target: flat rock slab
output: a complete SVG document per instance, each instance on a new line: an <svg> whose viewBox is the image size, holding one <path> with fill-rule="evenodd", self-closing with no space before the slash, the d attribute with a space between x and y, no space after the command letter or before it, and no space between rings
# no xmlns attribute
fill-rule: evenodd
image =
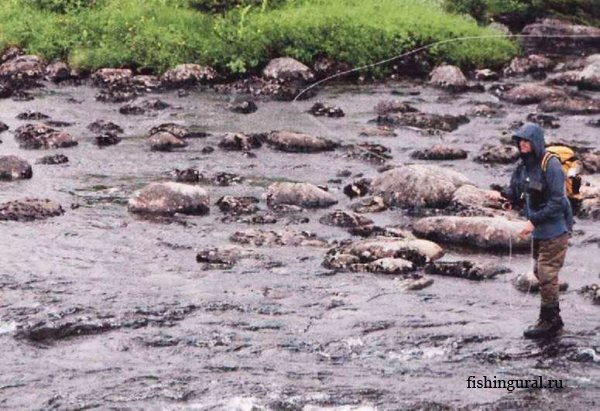
<svg viewBox="0 0 600 411"><path fill-rule="evenodd" d="M454 261L450 262L444 261L436 261L429 264L425 267L425 273L430 274L453 277L476 281L480 281L493 278L498 275L510 272L510 269L491 264L485 265L468 261Z"/></svg>
<svg viewBox="0 0 600 411"><path fill-rule="evenodd" d="M371 188L374 194L383 197L386 204L393 206L432 207L443 207L449 204L456 189L463 185L468 183L468 179L461 174L450 169L429 165L409 165L396 168L383 173L373 180Z"/></svg>
<svg viewBox="0 0 600 411"><path fill-rule="evenodd" d="M326 241L317 237L313 234L308 232L283 231L279 232L271 230L255 229L247 229L249 230L239 231L231 235L230 240L235 243L254 246L304 246L323 247L327 245Z"/></svg>
<svg viewBox="0 0 600 411"><path fill-rule="evenodd" d="M468 124L469 120L466 116L462 115L457 116L449 115L443 115L419 112L407 112L405 113L392 113L378 116L375 121L380 125L400 126L409 127L413 127L421 129L430 129L448 132L454 131L464 124Z"/></svg>
<svg viewBox="0 0 600 411"><path fill-rule="evenodd" d="M32 168L30 164L26 161L16 156L0 156L0 181L4 180L7 181L23 179L30 179L32 176Z"/></svg>
<svg viewBox="0 0 600 411"><path fill-rule="evenodd" d="M313 153L333 150L339 146L339 144L327 139L321 137L311 136L306 134L288 131L273 131L266 136L266 143L273 148L279 151L301 153Z"/></svg>
<svg viewBox="0 0 600 411"><path fill-rule="evenodd" d="M56 202L46 199L26 199L22 200L12 201L0 204L0 221L27 221L40 220L65 214L63 208Z"/></svg>
<svg viewBox="0 0 600 411"><path fill-rule="evenodd" d="M282 205L291 205L306 208L325 208L337 204L338 201L328 192L310 183L301 183L281 182L270 185L267 190L267 204L271 207Z"/></svg>
<svg viewBox="0 0 600 411"><path fill-rule="evenodd" d="M530 250L530 239L518 237L525 225L525 221L514 221L501 217L466 217L444 216L441 217L429 217L418 220L413 226L413 233L417 236L444 243L467 246L477 249L492 250L509 250L512 246L512 250Z"/></svg>
<svg viewBox="0 0 600 411"><path fill-rule="evenodd" d="M152 183L137 192L129 199L128 206L128 210L133 213L156 215L164 215L171 216L177 213L193 215L201 215L209 213L209 198L207 192L202 188L181 183L171 182L163 183Z"/></svg>

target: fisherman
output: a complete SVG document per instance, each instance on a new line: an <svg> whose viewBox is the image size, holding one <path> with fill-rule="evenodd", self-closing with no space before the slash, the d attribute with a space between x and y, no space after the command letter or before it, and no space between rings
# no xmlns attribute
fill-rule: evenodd
<svg viewBox="0 0 600 411"><path fill-rule="evenodd" d="M512 175L509 188L502 194L496 191L492 196L495 200L508 202L517 207L523 206L523 213L528 220L520 235L524 237L532 234L534 267L534 273L540 284L541 296L541 307L538 322L524 331L524 337L531 339L553 337L563 328L559 305L559 287L558 274L564 263L573 221L572 209L566 194L564 172L559 158L546 152L543 130L535 123L525 123L512 137L520 152L521 161Z"/></svg>

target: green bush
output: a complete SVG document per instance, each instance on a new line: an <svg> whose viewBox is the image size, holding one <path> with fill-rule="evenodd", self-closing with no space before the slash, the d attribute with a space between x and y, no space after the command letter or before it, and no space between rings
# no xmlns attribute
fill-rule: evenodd
<svg viewBox="0 0 600 411"><path fill-rule="evenodd" d="M95 6L97 0L29 0L32 6L41 10L46 11L58 13L68 13L80 11L80 10L91 6Z"/></svg>
<svg viewBox="0 0 600 411"><path fill-rule="evenodd" d="M285 0L189 0L190 7L199 11L209 13L222 13L235 8L243 8L247 6L250 6L263 9L276 7L285 3Z"/></svg>

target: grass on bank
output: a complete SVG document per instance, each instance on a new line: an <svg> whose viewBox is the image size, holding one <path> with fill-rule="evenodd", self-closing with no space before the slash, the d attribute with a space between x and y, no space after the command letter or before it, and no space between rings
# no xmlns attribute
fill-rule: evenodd
<svg viewBox="0 0 600 411"><path fill-rule="evenodd" d="M190 0L96 0L92 7L79 3L83 0L2 0L0 7L0 49L14 44L24 47L29 53L38 54L49 60L62 59L83 70L92 70L103 67L129 67L158 73L179 63L192 62L211 65L223 73L237 75L259 70L269 59L280 56L291 56L309 64L318 57L324 56L359 67L437 41L456 37L499 34L481 27L471 18L447 13L438 0L297 0L279 1L276 8L261 0L260 5L237 7L223 14L208 14L190 6ZM505 39L495 38L452 43L431 48L426 53L435 63L444 61L466 67L499 65L518 53L517 45ZM58 12L34 4L41 1L57 7ZM76 7L61 7L63 1L74 3ZM380 69L373 74L383 74Z"/></svg>

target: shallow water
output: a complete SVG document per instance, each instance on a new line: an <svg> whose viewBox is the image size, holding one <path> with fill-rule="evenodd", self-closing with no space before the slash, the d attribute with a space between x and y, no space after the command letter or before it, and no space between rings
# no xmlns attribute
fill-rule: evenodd
<svg viewBox="0 0 600 411"><path fill-rule="evenodd" d="M261 132L290 129L331 138L344 143L373 142L392 148L392 165L408 163L410 151L441 142L469 150L470 159L440 163L464 173L478 186L507 182L513 166L485 166L471 161L483 143L495 143L513 121L522 120L536 108L505 104L506 118L475 118L454 132L431 136L406 128L397 129L398 137L360 137L359 133L375 115L373 108L381 99L400 98L427 112L463 114L477 101L496 101L489 93L452 96L417 84L391 83L365 86L333 86L321 91L317 99L343 108L347 116L340 119L317 119L305 113L315 100L296 103L258 102L259 110L252 115L232 114L225 107L232 97L201 90L181 99L174 92L156 95L172 107L153 115L122 116L117 105L95 102L96 88L47 85L31 102L0 101L0 118L13 130L25 122L14 118L25 110L41 111L54 119L75 123L64 129L81 139L78 147L54 151L20 150L9 131L1 134L0 154L17 154L35 167L32 180L1 183L0 202L29 197L56 199L67 211L64 216L34 223L0 222L0 340L1 346L0 407L7 409L315 409L326 406L368 409L432 408L434 403L451 406L511 408L511 401L525 398L523 404L561 405L589 410L600 401L600 322L597 308L575 292L581 287L599 281L599 244L585 241L600 237L599 223L580 220L560 278L571 286L562 298L565 335L550 343L524 341L521 331L536 318L539 296L522 294L511 285L511 278L529 269L530 255L468 253L449 250L448 256L506 264L513 272L482 283L436 276L433 286L417 292L402 292L393 277L364 273L331 273L320 266L327 248L305 247L260 247L252 250L261 256L243 260L231 270L203 270L195 260L197 250L228 245L231 233L252 227L242 223L223 223L217 206L205 217L185 217L162 223L139 219L126 212L126 202L131 193L149 182L169 180L169 170L194 167L207 176L223 171L244 176L244 183L225 187L207 186L213 203L223 195L253 195L261 198L260 208L266 210L264 187L276 179L326 184L345 210L351 202L340 190L358 174L374 178L380 165L344 157L343 150L319 154L286 154L262 147L255 158L217 149L220 133L232 131ZM15 338L16 329L32 321L85 318L92 321L133 319L146 321L143 326L121 327L93 335L57 340L49 344L34 344ZM187 149L170 153L151 152L144 138L151 127L167 122L200 126L213 136L190 140ZM506 378L561 378L568 390L509 393L503 389L467 389L467 376ZM548 138L573 139L597 148L600 138L598 130L585 125L591 116L562 116L560 129L546 131ZM306 213L308 224L281 218L277 224L258 228L307 230L333 242L351 237L344 230L317 223L326 210ZM97 119L111 120L126 129L122 143L99 150L85 126ZM401 224L411 221L400 209L367 215L380 225ZM38 157L61 152L71 159L66 165L33 165ZM340 184L327 183L344 169L353 173ZM217 148L212 154L201 153L207 145ZM587 351L591 360L577 359ZM417 88L419 96L406 94Z"/></svg>

